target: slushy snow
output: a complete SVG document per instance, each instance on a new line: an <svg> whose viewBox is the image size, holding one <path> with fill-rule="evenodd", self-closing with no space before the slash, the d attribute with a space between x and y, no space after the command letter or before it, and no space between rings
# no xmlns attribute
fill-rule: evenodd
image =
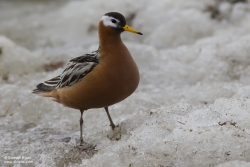
<svg viewBox="0 0 250 167"><path fill-rule="evenodd" d="M21 156L30 157L31 163L16 162L14 166L83 166L130 167L205 167L209 166L222 167L250 167L250 31L250 2L242 0L157 0L153 2L149 0L105 1L98 0L86 1L70 1L33 1L1 1L0 6L0 146L0 164L5 167L14 163L7 164L12 158ZM125 32L121 36L133 56L139 68L141 79L139 86L135 93L125 100L110 107L110 113L115 123L120 126L121 139L117 140L111 137L113 133L104 109L92 109L84 112L83 139L94 146L86 151L77 146L79 138L79 122L80 112L63 106L47 98L40 97L31 93L37 84L60 74L70 59L98 49L98 23L102 15L111 11L121 12L127 19L129 25L143 33L143 36Z"/></svg>

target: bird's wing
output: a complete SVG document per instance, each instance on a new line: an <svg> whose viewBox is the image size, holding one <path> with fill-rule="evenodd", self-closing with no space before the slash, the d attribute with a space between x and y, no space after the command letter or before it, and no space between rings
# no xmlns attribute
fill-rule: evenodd
<svg viewBox="0 0 250 167"><path fill-rule="evenodd" d="M99 60L98 51L95 51L90 54L86 54L82 56L74 58L75 59L70 60L65 69L59 77L61 79L57 82L56 86L56 89L61 88L72 85L79 81L90 72L91 72L94 67L99 63ZM53 78L52 81L53 83Z"/></svg>
<svg viewBox="0 0 250 167"><path fill-rule="evenodd" d="M67 65L64 71L58 76L37 85L37 89L33 90L33 93L40 93L49 92L53 90L73 85L81 80L90 72L91 72L96 65L99 64L99 50L71 59Z"/></svg>

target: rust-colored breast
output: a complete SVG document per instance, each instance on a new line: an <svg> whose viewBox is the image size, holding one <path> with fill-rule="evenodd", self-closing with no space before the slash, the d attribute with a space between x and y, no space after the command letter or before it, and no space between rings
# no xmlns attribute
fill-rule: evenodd
<svg viewBox="0 0 250 167"><path fill-rule="evenodd" d="M92 108L99 108L109 106L114 104L123 100L132 94L136 89L139 83L139 72L137 66L134 61L128 50L121 40L120 35L115 33L110 27L105 27L100 21L99 27L100 49L100 63L89 73L79 82L74 84L74 85L56 90L54 93L53 97L56 98L58 102L63 104L66 106L77 109L84 110Z"/></svg>

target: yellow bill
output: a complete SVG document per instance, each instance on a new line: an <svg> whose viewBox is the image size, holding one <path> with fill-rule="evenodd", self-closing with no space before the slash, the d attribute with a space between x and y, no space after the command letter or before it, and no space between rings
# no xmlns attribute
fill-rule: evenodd
<svg viewBox="0 0 250 167"><path fill-rule="evenodd" d="M142 33L127 25L126 24L123 28L124 30L130 32L135 33L140 35L144 35Z"/></svg>

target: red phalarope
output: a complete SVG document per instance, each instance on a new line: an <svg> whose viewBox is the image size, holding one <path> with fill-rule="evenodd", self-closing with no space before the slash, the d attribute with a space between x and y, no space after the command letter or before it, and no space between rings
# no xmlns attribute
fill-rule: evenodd
<svg viewBox="0 0 250 167"><path fill-rule="evenodd" d="M137 66L132 57L129 51L122 41L120 35L123 31L127 31L142 35L142 33L132 28L127 25L124 16L116 12L111 12L105 14L100 20L98 29L100 45L98 50L70 60L65 69L60 75L43 83L38 84L33 93L46 97L53 97L55 101L68 107L80 110L81 114L80 121L80 143L83 144L82 131L82 127L83 121L82 116L84 111L93 108L104 108L110 121L110 125L114 131L115 126L109 114L108 107L123 100L132 94L136 89L139 83L139 72Z"/></svg>

